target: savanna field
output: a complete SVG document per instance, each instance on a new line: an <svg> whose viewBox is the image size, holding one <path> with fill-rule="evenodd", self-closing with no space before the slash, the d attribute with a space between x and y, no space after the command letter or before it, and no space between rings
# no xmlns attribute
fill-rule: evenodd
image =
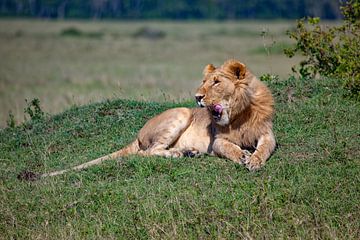
<svg viewBox="0 0 360 240"><path fill-rule="evenodd" d="M337 80L322 78L305 82L290 76L292 66L301 58L287 59L282 53L283 48L292 44L284 32L293 27L293 22L121 22L1 20L0 25L0 212L0 239L284 239L360 239L360 120L360 103L344 97L344 93ZM17 177L23 170L39 173L70 167L117 150L131 141L144 123L153 116L169 108L179 106L195 107L193 93L201 81L203 67L209 63L219 65L228 58L240 59L258 76L268 73L280 76L264 78L276 99L276 112L274 126L278 147L263 169L253 173L233 162L215 157L169 159L158 157L147 158L135 156L108 162L81 172L72 172L62 176L33 181L21 181Z"/></svg>

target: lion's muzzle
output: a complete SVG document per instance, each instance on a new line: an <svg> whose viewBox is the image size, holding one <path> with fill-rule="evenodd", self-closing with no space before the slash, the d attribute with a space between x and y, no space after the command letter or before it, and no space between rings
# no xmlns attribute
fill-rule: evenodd
<svg viewBox="0 0 360 240"><path fill-rule="evenodd" d="M205 95L196 95L195 98L197 103L199 107L205 107L205 105L202 100L203 100L203 99Z"/></svg>

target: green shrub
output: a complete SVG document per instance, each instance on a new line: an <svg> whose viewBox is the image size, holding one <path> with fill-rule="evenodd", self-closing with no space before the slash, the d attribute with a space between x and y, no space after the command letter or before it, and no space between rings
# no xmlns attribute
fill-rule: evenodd
<svg viewBox="0 0 360 240"><path fill-rule="evenodd" d="M10 111L8 116L9 116L8 120L6 122L8 127L11 128L15 128L16 124L16 122L15 117L11 111Z"/></svg>
<svg viewBox="0 0 360 240"><path fill-rule="evenodd" d="M61 36L70 37L82 37L95 38L99 38L103 37L104 34L101 32L84 32L79 29L75 27L70 27L63 29L60 33Z"/></svg>
<svg viewBox="0 0 360 240"><path fill-rule="evenodd" d="M36 98L35 98L30 101L29 103L27 99L25 99L27 106L24 110L24 113L28 114L30 116L31 120L38 120L43 118L45 114L41 108L40 104L40 100Z"/></svg>
<svg viewBox="0 0 360 240"><path fill-rule="evenodd" d="M343 87L347 90L348 95L360 101L360 56L359 52L360 46L360 0L349 0L343 2L341 9L344 19L342 26L329 27L320 25L320 18L312 18L302 19L297 22L296 30L288 32L289 37L295 40L296 44L294 47L285 49L284 52L288 57L292 57L298 52L305 56L305 60L301 61L298 68L294 67L292 71L299 72L304 79L314 78L317 74L341 79Z"/></svg>
<svg viewBox="0 0 360 240"><path fill-rule="evenodd" d="M80 30L74 27L68 27L70 28L63 29L60 34L60 35L65 36L73 36L78 37L83 35L83 32Z"/></svg>

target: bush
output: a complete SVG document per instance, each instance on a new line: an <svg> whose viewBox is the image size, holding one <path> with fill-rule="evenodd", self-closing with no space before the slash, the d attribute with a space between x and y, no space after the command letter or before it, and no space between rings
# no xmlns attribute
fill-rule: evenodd
<svg viewBox="0 0 360 240"><path fill-rule="evenodd" d="M35 98L30 101L29 103L27 99L25 99L27 106L24 110L24 113L28 114L30 116L31 120L39 120L43 118L45 114L41 108L40 104L40 100L36 98Z"/></svg>
<svg viewBox="0 0 360 240"><path fill-rule="evenodd" d="M74 27L68 27L70 28L63 29L60 34L60 35L65 36L69 36L78 37L83 35L83 32L78 29Z"/></svg>
<svg viewBox="0 0 360 240"><path fill-rule="evenodd" d="M102 32L84 32L80 30L75 27L71 27L63 29L60 33L61 36L70 37L81 37L96 38L100 38L104 35L103 34Z"/></svg>
<svg viewBox="0 0 360 240"><path fill-rule="evenodd" d="M136 31L133 35L133 37L138 38L144 38L153 40L157 40L160 39L165 38L166 34L164 31L157 29L149 27L142 27Z"/></svg>
<svg viewBox="0 0 360 240"><path fill-rule="evenodd" d="M288 36L296 41L296 45L292 48L285 49L284 52L288 57L293 57L298 51L307 58L299 63L299 67L294 67L293 72L299 72L304 79L314 78L316 74L341 79L343 87L347 90L348 95L360 101L360 56L359 52L360 46L360 0L350 0L342 2L341 10L344 17L344 21L342 25L333 27L321 26L319 18L310 18L298 20L295 31L288 31Z"/></svg>

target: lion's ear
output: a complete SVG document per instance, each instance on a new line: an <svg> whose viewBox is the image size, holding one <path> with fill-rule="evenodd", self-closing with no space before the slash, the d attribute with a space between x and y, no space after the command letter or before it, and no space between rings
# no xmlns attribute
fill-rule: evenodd
<svg viewBox="0 0 360 240"><path fill-rule="evenodd" d="M246 66L242 63L236 60L229 60L225 62L223 66L224 71L228 72L233 75L236 76L237 79L241 79L245 78L246 70Z"/></svg>
<svg viewBox="0 0 360 240"><path fill-rule="evenodd" d="M215 72L216 67L214 65L210 64L208 64L204 69L203 71L203 75L206 75L213 72L214 70Z"/></svg>

